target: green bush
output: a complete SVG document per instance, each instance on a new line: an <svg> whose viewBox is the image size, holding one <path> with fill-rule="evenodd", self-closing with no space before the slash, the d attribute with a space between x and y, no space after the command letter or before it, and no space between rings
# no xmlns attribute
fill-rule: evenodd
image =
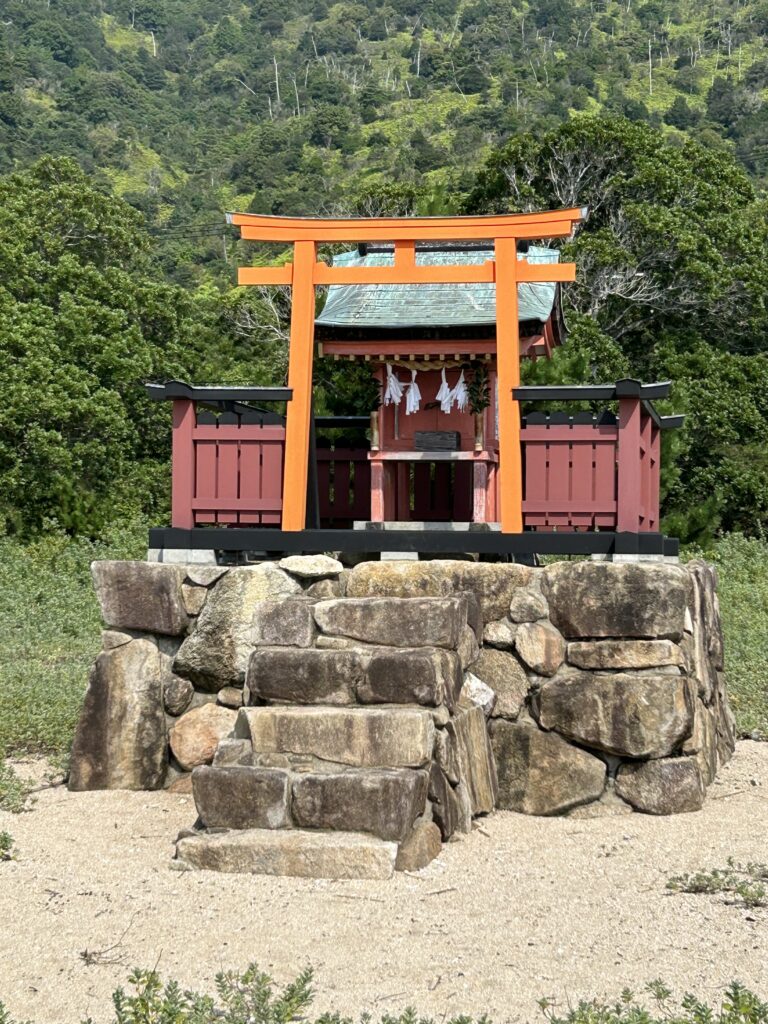
<svg viewBox="0 0 768 1024"><path fill-rule="evenodd" d="M314 995L311 985L314 973L309 968L275 994L271 978L252 964L244 973L222 972L216 978L216 998L184 990L174 980L163 984L156 971L135 970L130 977L131 993L118 989L113 996L115 1015L111 1024L287 1024L294 1021L310 1021L308 1014ZM688 993L678 1005L672 1002L672 992L659 980L646 987L655 1007L649 1010L626 989L617 1003L609 1004L596 1001L582 1001L561 1018L546 1000L539 1003L548 1024L768 1024L768 1004L738 982L734 982L726 989L719 1006L712 1007ZM379 1024L436 1024L432 1018L420 1017L410 1008L396 1014L384 1014ZM326 1013L314 1019L314 1024L353 1024L353 1019L334 1013ZM475 1018L459 1016L447 1020L441 1017L441 1024L474 1024ZM16 1024L4 1008L0 1002L0 1024ZM371 1015L363 1011L359 1017L360 1024L371 1024ZM484 1015L477 1018L477 1024L491 1024ZM94 1024L90 1018L83 1024Z"/></svg>

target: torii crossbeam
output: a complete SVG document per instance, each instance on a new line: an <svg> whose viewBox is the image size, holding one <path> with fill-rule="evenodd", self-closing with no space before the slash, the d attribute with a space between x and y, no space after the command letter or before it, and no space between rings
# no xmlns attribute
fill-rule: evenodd
<svg viewBox="0 0 768 1024"><path fill-rule="evenodd" d="M288 387L293 395L287 409L282 529L297 532L305 528L314 347L315 287L321 285L495 283L499 424L500 522L502 533L522 533L522 479L519 407L511 392L520 384L518 284L525 282L566 282L575 280L574 263L533 264L517 256L517 241L570 236L586 215L584 207L536 213L463 217L428 217L327 219L230 213L227 221L240 228L242 239L293 245L293 262L280 267L240 267L238 279L239 285L292 286ZM331 267L317 259L318 243L394 242L394 265L383 267ZM417 242L468 242L492 242L496 259L480 265L420 265L416 263Z"/></svg>

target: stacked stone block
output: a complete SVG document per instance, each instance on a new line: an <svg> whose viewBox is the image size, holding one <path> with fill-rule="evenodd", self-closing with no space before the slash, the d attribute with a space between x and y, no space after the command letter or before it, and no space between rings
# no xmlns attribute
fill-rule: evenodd
<svg viewBox="0 0 768 1024"><path fill-rule="evenodd" d="M264 830L299 830L302 838L288 837L293 852L303 845L315 852L329 834L358 833L357 846L336 853L336 862L323 868L334 876L388 875L394 868L423 868L455 832L469 832L473 816L493 811L497 791L494 767L483 711L461 697L464 680L461 645L474 655L479 647L469 619L481 630L476 603L471 595L407 599L377 598L315 600L310 594L279 602L265 601L254 611L251 635L254 645L245 676L244 705L239 711L232 737L220 743L211 767L196 767L191 779L199 818L197 832L186 834L178 843L178 861L188 867L239 868L246 841L242 835L225 840L213 829L249 830L249 841L261 865L265 848L274 853L276 840Z"/></svg>
<svg viewBox="0 0 768 1024"><path fill-rule="evenodd" d="M415 869L428 862L455 833L469 831L473 817L499 808L534 814L672 813L698 809L719 767L734 750L735 732L723 675L723 648L714 569L700 560L686 565L564 562L542 568L466 561L364 562L349 571L329 556L296 557L235 568L124 562L94 562L93 574L105 624L103 648L94 665L73 750L70 789L116 788L193 790L200 821L178 843L179 863L194 866L352 877L385 877L396 866Z"/></svg>

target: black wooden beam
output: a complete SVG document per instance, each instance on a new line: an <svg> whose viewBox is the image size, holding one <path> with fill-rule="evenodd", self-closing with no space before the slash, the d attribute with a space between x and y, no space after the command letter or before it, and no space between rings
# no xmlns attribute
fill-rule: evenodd
<svg viewBox="0 0 768 1024"><path fill-rule="evenodd" d="M266 401L275 401L284 402L292 399L292 388L235 386L194 386L181 381L170 381L164 384L145 384L149 397L154 400L168 400L176 398L186 398L202 402Z"/></svg>
<svg viewBox="0 0 768 1024"><path fill-rule="evenodd" d="M329 551L362 552L402 551L436 555L463 552L504 555L563 555L620 554L677 555L680 543L659 533L572 532L529 532L510 534L487 530L452 531L448 530L310 529L295 532L268 528L152 528L149 532L149 548L161 548L218 550L235 553L249 551L271 553L317 553Z"/></svg>

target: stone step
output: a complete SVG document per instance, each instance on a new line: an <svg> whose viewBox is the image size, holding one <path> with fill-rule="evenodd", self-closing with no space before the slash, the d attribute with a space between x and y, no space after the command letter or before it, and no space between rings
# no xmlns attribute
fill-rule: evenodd
<svg viewBox="0 0 768 1024"><path fill-rule="evenodd" d="M246 678L247 694L246 703L257 703L265 700L283 704L331 705L378 704L416 704L435 707L444 704L452 708L458 699L463 680L459 656L456 652L437 647L397 648L372 646L361 649L322 649L277 646L257 648L251 656Z"/></svg>
<svg viewBox="0 0 768 1024"><path fill-rule="evenodd" d="M463 627L467 624L468 600L464 595L457 597L413 597L406 599L386 597L372 597L333 599L319 602L314 606L314 616L317 627L326 635L346 636L360 641L394 647L439 647L456 649Z"/></svg>
<svg viewBox="0 0 768 1024"><path fill-rule="evenodd" d="M354 832L327 832L296 830L275 830L250 829L241 831L206 833L181 838L177 843L175 864L178 869L188 869L315 878L387 880L392 876L398 849L397 844Z"/></svg>
<svg viewBox="0 0 768 1024"><path fill-rule="evenodd" d="M372 768L418 768L426 765L432 757L435 735L435 726L430 711L407 707L368 708L313 706L271 706L241 708L235 726L235 738L252 740L254 757L263 754L286 754L309 755L321 760L351 767Z"/></svg>

